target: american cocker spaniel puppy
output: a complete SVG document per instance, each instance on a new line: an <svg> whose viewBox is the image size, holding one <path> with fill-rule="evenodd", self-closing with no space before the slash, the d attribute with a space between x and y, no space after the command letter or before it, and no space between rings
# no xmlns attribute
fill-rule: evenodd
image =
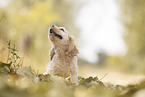
<svg viewBox="0 0 145 97"><path fill-rule="evenodd" d="M48 33L50 34L48 36L50 40L52 43L52 49L50 51L50 62L48 66L47 73L47 74L54 75L60 75L65 78L69 77L70 75L72 79L72 83L78 84L78 71L77 60L77 56L79 52L77 48L76 49L75 41L74 37L69 34L70 33L66 31L65 28L61 27L58 27L54 25L52 25L49 29Z"/></svg>

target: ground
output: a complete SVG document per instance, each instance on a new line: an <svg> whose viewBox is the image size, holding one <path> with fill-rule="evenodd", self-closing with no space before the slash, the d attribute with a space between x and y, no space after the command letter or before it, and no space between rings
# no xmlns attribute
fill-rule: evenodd
<svg viewBox="0 0 145 97"><path fill-rule="evenodd" d="M90 76L96 77L97 76L100 80L106 73L107 75L100 81L106 82L104 83L109 83L118 85L122 85L124 86L130 84L138 84L143 80L145 79L145 76L141 74L132 74L126 73L123 71L116 70L112 69L113 70L101 68L97 68L93 66L83 66L85 67L80 67L79 71L79 75L81 76L85 76L83 77L88 78Z"/></svg>

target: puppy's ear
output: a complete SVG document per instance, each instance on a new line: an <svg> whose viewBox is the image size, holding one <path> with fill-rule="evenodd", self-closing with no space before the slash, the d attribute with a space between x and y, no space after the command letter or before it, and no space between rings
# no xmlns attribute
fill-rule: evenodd
<svg viewBox="0 0 145 97"><path fill-rule="evenodd" d="M55 51L53 47L52 47L50 51L49 50L50 56L50 61L52 61L54 54L55 56Z"/></svg>
<svg viewBox="0 0 145 97"><path fill-rule="evenodd" d="M71 56L77 56L79 53L79 51L76 47L75 45L74 47L71 52L70 51Z"/></svg>
<svg viewBox="0 0 145 97"><path fill-rule="evenodd" d="M74 39L75 40L73 37L69 37L69 43L70 41L68 49L68 55L71 56L77 56L79 53L79 51L76 47Z"/></svg>

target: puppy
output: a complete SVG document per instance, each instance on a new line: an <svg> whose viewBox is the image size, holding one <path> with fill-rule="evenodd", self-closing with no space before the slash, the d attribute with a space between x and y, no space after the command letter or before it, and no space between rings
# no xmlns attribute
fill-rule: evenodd
<svg viewBox="0 0 145 97"><path fill-rule="evenodd" d="M70 77L71 74L72 82L72 83L76 83L74 84L78 85L78 71L77 60L77 56L79 52L77 48L76 49L75 39L69 34L70 33L66 31L65 28L61 27L59 27L52 25L49 29L49 34L48 36L50 40L52 43L52 49L50 51L50 62L48 66L47 73L47 74L54 75L60 75L65 78Z"/></svg>

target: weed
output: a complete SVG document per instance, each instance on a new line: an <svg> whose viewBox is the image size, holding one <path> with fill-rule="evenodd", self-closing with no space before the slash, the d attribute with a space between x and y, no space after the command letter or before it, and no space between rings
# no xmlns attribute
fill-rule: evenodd
<svg viewBox="0 0 145 97"><path fill-rule="evenodd" d="M145 81L141 82L140 85L136 85L132 84L127 86L116 85L104 83L101 80L106 77L107 73L100 79L99 80L97 76L95 77L91 77L85 78L81 76L78 77L79 81L79 85L78 86L74 86L71 82L71 75L70 75L70 79L65 79L60 76L62 75L53 75L53 76L48 74L46 75L35 73L33 71L31 67L23 67L22 69L23 60L17 55L18 50L15 45L16 44L12 44L11 41L8 41L8 56L7 63L0 62L0 97L48 97L141 97L139 96L134 96L135 93L138 93L138 91L145 89ZM2 74L9 75L6 77L2 75ZM70 74L71 73L69 71L68 74ZM144 97L144 96L145 95L141 96ZM9 70L10 68L10 72Z"/></svg>
<svg viewBox="0 0 145 97"><path fill-rule="evenodd" d="M11 64L11 68L17 69L21 68L23 63L23 59L20 58L17 53L18 51L18 50L13 42L13 44L12 44L10 39L7 43L8 47L8 54L7 63L10 63Z"/></svg>

